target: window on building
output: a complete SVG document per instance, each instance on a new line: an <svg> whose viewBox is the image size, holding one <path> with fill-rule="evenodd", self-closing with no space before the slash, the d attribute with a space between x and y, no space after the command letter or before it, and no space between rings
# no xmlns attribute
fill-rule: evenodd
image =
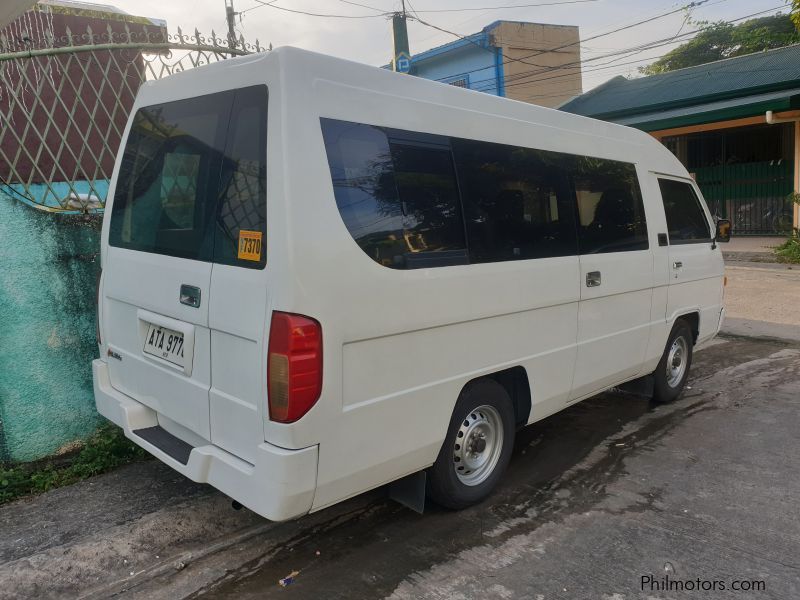
<svg viewBox="0 0 800 600"><path fill-rule="evenodd" d="M446 82L450 85L463 88L468 88L468 82L466 78L459 78Z"/></svg>
<svg viewBox="0 0 800 600"><path fill-rule="evenodd" d="M570 169L574 185L578 209L579 246L581 254L643 250L649 248L645 213L634 164L597 158L569 156Z"/></svg>
<svg viewBox="0 0 800 600"><path fill-rule="evenodd" d="M453 139L453 146L462 193L469 245L470 262L488 262L573 255L577 252L573 200L559 154L537 150L471 140Z"/></svg>
<svg viewBox="0 0 800 600"><path fill-rule="evenodd" d="M677 244L699 242L709 242L712 237L710 227L699 199L693 188L689 183L668 179L658 179L667 221L670 243Z"/></svg>

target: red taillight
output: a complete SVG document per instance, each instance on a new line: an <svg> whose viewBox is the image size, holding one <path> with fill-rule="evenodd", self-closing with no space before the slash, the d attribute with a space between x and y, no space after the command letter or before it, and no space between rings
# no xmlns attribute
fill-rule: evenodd
<svg viewBox="0 0 800 600"><path fill-rule="evenodd" d="M268 384L268 399L270 419L277 422L290 423L298 420L312 408L320 396L322 381L322 332L320 324L315 320L305 316L281 312L273 312L269 339L267 380Z"/></svg>

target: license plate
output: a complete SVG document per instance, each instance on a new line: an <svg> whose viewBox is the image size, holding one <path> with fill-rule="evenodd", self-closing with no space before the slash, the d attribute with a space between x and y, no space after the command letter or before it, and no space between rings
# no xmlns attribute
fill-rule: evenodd
<svg viewBox="0 0 800 600"><path fill-rule="evenodd" d="M151 324L149 324L144 346L143 351L148 354L161 358L173 364L184 367L185 363L184 354L184 334L167 328Z"/></svg>

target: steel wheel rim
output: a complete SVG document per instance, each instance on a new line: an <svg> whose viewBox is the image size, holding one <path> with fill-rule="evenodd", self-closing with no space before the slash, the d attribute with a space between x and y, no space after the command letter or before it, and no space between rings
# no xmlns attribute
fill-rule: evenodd
<svg viewBox="0 0 800 600"><path fill-rule="evenodd" d="M476 408L466 415L457 432L453 447L453 468L459 480L464 484L470 486L476 486L482 483L493 473L496 466L499 461L504 439L503 423L499 413L493 406L483 405Z"/></svg>
<svg viewBox="0 0 800 600"><path fill-rule="evenodd" d="M688 344L683 336L679 336L673 341L668 354L666 364L666 370L667 382L670 387L674 388L678 386L682 380L686 371L688 355Z"/></svg>

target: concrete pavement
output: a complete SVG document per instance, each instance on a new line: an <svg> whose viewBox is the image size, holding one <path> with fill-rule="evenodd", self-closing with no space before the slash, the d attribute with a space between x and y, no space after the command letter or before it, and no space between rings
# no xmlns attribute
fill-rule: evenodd
<svg viewBox="0 0 800 600"><path fill-rule="evenodd" d="M728 283L725 293L726 315L723 331L735 335L781 338L800 341L800 265L793 265L735 262L725 264Z"/></svg>
<svg viewBox="0 0 800 600"><path fill-rule="evenodd" d="M800 598L800 519L796 510L800 464L800 346L778 341L723 337L697 352L689 390L672 405L654 406L642 398L613 391L574 406L525 430L518 437L516 454L497 494L479 506L455 513L432 506L420 516L385 499L379 490L290 523L268 524L247 511L233 511L227 499L209 488L192 484L155 462L142 463L39 497L0 507L0 597L261 598L565 598L731 598L730 591L683 594L642 588L642 577L724 582L747 581L766 589L735 598ZM299 571L294 583L285 589L276 582L293 571Z"/></svg>

